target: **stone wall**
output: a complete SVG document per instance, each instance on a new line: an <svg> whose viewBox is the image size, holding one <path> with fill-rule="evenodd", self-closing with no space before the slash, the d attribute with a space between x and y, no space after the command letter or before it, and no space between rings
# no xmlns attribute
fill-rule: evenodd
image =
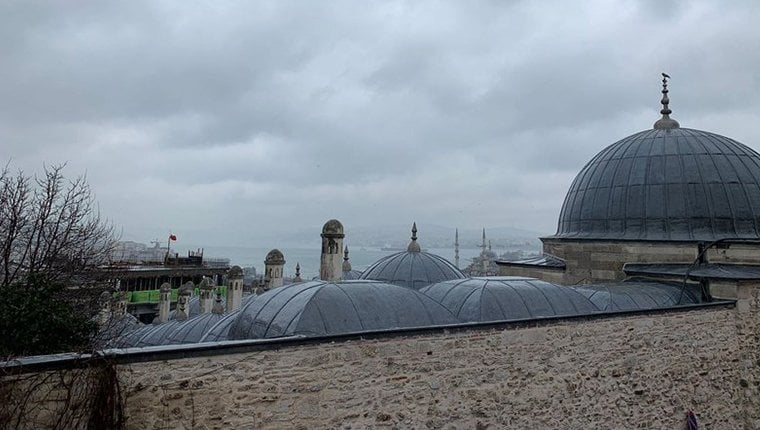
<svg viewBox="0 0 760 430"><path fill-rule="evenodd" d="M122 365L119 372L125 386L128 429L185 428L377 428L516 429L560 428L565 429L611 428L685 429L685 411L694 409L703 428L760 429L760 394L757 290L744 289L736 308L713 308L639 316L549 322L533 327L508 326L282 347L263 351Z"/></svg>
<svg viewBox="0 0 760 430"><path fill-rule="evenodd" d="M124 354L105 359L105 369L113 369L123 395L127 429L201 428L302 429L326 428L561 429L618 428L659 429L685 429L685 411L695 410L703 429L760 429L760 285L738 284L736 306L723 305L636 314L514 323L342 338L332 340L265 341L229 346L186 347ZM59 382L55 391L26 393L24 385L34 385L57 373L41 371L31 377L0 373L0 420L20 410L9 399L23 398L40 399L38 404L28 404L21 428L53 428L56 419L84 407L97 410L110 404L80 395L72 402ZM65 369L55 380L72 381L75 388L82 383ZM94 393L116 393L116 389L96 386ZM90 412L84 411L77 422L90 422Z"/></svg>

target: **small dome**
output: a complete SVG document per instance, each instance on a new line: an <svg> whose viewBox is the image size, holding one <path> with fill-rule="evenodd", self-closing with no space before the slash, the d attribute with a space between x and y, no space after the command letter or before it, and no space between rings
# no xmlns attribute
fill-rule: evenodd
<svg viewBox="0 0 760 430"><path fill-rule="evenodd" d="M174 320L150 327L150 329L143 332L142 330L138 330L142 335L132 346L140 347L161 345L165 344L168 336L172 334L175 328L187 321L187 320L180 321Z"/></svg>
<svg viewBox="0 0 760 430"><path fill-rule="evenodd" d="M418 290L430 284L453 279L464 279L465 275L451 263L442 257L422 251L417 239L416 221L412 227L411 241L406 251L393 254L382 258L361 273L360 279L381 281Z"/></svg>
<svg viewBox="0 0 760 430"><path fill-rule="evenodd" d="M555 316L567 316L596 313L598 309L587 297L571 288L532 278L510 277L484 277L442 282L423 288L421 292L447 308L463 322L482 322L527 319Z"/></svg>
<svg viewBox="0 0 760 430"><path fill-rule="evenodd" d="M342 280L359 280L361 276L362 272L357 270L344 270L342 273Z"/></svg>
<svg viewBox="0 0 760 430"><path fill-rule="evenodd" d="M166 336L164 344L168 345L173 344L197 343L211 328L223 318L222 314L211 312L196 316L183 322L182 324L178 325Z"/></svg>
<svg viewBox="0 0 760 430"><path fill-rule="evenodd" d="M322 235L340 235L341 238L344 233L344 229L341 222L335 219L331 219L324 224L322 231Z"/></svg>
<svg viewBox="0 0 760 430"><path fill-rule="evenodd" d="M414 289L420 289L430 284L453 279L464 279L466 276L450 262L439 256L427 252L403 251L382 258L362 272L360 279L381 281Z"/></svg>
<svg viewBox="0 0 760 430"><path fill-rule="evenodd" d="M265 264L272 265L284 265L285 261L283 253L277 249L272 249L266 256L265 260Z"/></svg>
<svg viewBox="0 0 760 430"><path fill-rule="evenodd" d="M239 314L240 309L228 314L225 314L200 338L199 342L215 342L228 340L228 336L230 327Z"/></svg>
<svg viewBox="0 0 760 430"><path fill-rule="evenodd" d="M308 281L271 290L261 295L244 307L230 328L229 339L251 339L290 336L323 336L371 331L453 324L459 322L451 313L429 298L413 290L385 283L360 281L340 282Z"/></svg>
<svg viewBox="0 0 760 430"><path fill-rule="evenodd" d="M580 293L587 297L602 311L624 311L670 307L687 304L696 304L702 302L699 286L690 284L662 282L647 281L634 278L621 283L608 284L585 285L574 288Z"/></svg>

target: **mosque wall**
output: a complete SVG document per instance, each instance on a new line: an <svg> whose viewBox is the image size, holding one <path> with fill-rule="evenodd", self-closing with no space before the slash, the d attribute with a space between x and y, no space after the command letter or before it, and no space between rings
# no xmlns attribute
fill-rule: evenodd
<svg viewBox="0 0 760 430"><path fill-rule="evenodd" d="M685 428L685 412L693 408L704 428L760 428L760 287L739 286L737 306L608 318L538 322L530 326L512 325L313 344L276 345L261 351L120 365L119 372L126 395L127 428L142 429L190 426L217 428L466 428Z"/></svg>
<svg viewBox="0 0 760 430"><path fill-rule="evenodd" d="M560 276L553 270L538 268L526 268L511 266L500 266L500 276L527 276L564 284L572 284L592 282L619 281L626 278L623 268L624 263L692 263L697 256L697 247L695 243L582 240L574 241L543 238L544 252L565 259L566 269ZM709 249L707 255L708 260L713 263L733 263L756 264L760 263L760 250L757 245L745 244L729 244Z"/></svg>
<svg viewBox="0 0 760 430"><path fill-rule="evenodd" d="M561 269L542 268L537 266L522 266L497 264L500 276L518 276L536 278L549 282L562 284L564 282L565 276L565 271Z"/></svg>

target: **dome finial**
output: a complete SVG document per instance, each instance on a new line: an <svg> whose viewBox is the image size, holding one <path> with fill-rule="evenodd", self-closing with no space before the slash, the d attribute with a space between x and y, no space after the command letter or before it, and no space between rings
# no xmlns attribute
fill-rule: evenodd
<svg viewBox="0 0 760 430"><path fill-rule="evenodd" d="M349 259L349 250L347 244L344 248L344 261L348 261Z"/></svg>
<svg viewBox="0 0 760 430"><path fill-rule="evenodd" d="M668 88L667 87L670 76L666 73L662 73L662 83L663 87L662 91L661 91L663 95L661 101L663 107L660 112L662 114L662 118L655 122L654 129L671 129L680 127L679 123L675 120L670 118L669 116L672 112L669 108Z"/></svg>
<svg viewBox="0 0 760 430"><path fill-rule="evenodd" d="M417 231L416 222L413 223L411 241L407 249L408 252L421 252L421 248L417 242Z"/></svg>

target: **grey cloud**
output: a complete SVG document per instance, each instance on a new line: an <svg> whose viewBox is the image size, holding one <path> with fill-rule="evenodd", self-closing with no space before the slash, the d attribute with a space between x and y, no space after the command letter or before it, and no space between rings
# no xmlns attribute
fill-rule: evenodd
<svg viewBox="0 0 760 430"><path fill-rule="evenodd" d="M68 161L72 172L86 171L106 211L132 235L151 234L154 225L176 224L198 236L197 242L241 239L229 226L246 225L251 241L257 229L277 231L287 224L320 225L324 218L336 217L360 224L405 222L416 216L462 226L507 225L551 233L565 192L577 171L599 150L624 136L651 127L659 112L659 72L670 72L673 115L685 126L714 130L757 148L758 65L760 7L754 2L593 2L585 4L517 2L391 2L360 4L348 1L309 3L284 1L200 5L152 1L77 4L21 2L0 4L0 149L26 170L39 169L42 163Z"/></svg>

